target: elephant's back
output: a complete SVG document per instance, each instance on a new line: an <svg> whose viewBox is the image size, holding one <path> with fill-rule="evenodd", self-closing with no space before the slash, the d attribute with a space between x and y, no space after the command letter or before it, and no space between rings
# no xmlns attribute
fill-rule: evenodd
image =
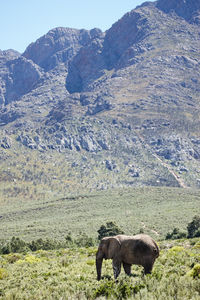
<svg viewBox="0 0 200 300"><path fill-rule="evenodd" d="M133 239L135 242L135 246L140 248L141 246L141 250L144 249L144 250L147 249L154 249L158 250L158 247L156 243L149 235L143 234L139 234L134 236L133 235Z"/></svg>
<svg viewBox="0 0 200 300"><path fill-rule="evenodd" d="M142 264L143 259L147 259L149 257L158 257L159 253L159 251L158 247L156 243L150 236L143 234L138 234L138 235L127 237L126 241L123 241L123 256L129 259L129 262L130 260L132 264Z"/></svg>
<svg viewBox="0 0 200 300"><path fill-rule="evenodd" d="M145 234L138 234L136 235L130 236L120 235L118 236L120 239L122 243L132 243L137 245L137 247L145 247L145 245L151 246L154 247L158 245L156 243L149 235Z"/></svg>

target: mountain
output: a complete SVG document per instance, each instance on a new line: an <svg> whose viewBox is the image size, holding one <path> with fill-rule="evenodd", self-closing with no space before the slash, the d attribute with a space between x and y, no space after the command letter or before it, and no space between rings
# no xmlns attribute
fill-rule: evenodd
<svg viewBox="0 0 200 300"><path fill-rule="evenodd" d="M2 184L13 181L13 186L28 186L33 181L35 186L40 185L66 191L77 189L105 189L114 187L145 186L200 187L200 97L200 1L188 0L160 0L155 2L147 2L126 14L104 33L100 29L84 30L65 28L55 28L28 46L23 55L13 50L0 51L0 124L1 136L0 140L1 154Z"/></svg>

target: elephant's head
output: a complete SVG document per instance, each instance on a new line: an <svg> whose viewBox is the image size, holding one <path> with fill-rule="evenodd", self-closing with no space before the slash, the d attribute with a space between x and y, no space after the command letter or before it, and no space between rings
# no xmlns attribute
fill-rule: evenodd
<svg viewBox="0 0 200 300"><path fill-rule="evenodd" d="M100 280L101 278L101 273L102 263L103 259L113 259L119 252L121 244L119 239L116 237L106 237L102 239L99 245L98 250L96 254L96 261L97 279Z"/></svg>

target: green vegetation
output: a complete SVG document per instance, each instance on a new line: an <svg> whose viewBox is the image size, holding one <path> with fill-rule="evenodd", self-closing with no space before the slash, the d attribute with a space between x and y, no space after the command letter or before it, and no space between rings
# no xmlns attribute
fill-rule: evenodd
<svg viewBox="0 0 200 300"><path fill-rule="evenodd" d="M188 224L187 228L188 232L188 236L189 238L196 237L200 237L200 218L199 216L195 216L192 221Z"/></svg>
<svg viewBox="0 0 200 300"><path fill-rule="evenodd" d="M189 223L188 223L187 227L188 235L186 232L182 231L181 232L179 228L174 228L172 232L171 233L167 233L166 238L167 239L178 239L186 237L190 238L195 237L200 237L200 217L198 216L194 216L193 220Z"/></svg>
<svg viewBox="0 0 200 300"><path fill-rule="evenodd" d="M200 268L199 264L200 256L200 238L171 241L160 242L160 256L156 261L151 275L143 276L142 271L142 267L136 266L132 266L132 277L127 277L122 270L117 282L114 281L113 277L111 260L104 261L103 270L104 279L99 282L96 280L95 259L96 248L92 247L86 248L73 248L53 250L39 250L35 252L13 253L0 256L0 299L4 300L17 299L41 300L52 299L91 299L136 299L151 300L158 299L197 300L200 296L200 279L199 275Z"/></svg>
<svg viewBox="0 0 200 300"><path fill-rule="evenodd" d="M179 228L174 228L171 233L169 232L167 233L166 238L167 239L178 239L185 238L187 235L187 233L182 231L181 232Z"/></svg>
<svg viewBox="0 0 200 300"><path fill-rule="evenodd" d="M89 247L97 245L97 241L90 237L89 237L84 233L80 233L76 238L72 238L71 233L69 233L65 238L65 239L61 241L49 239L48 238L44 239L39 238L41 239L34 240L30 242L26 242L23 240L17 237L12 237L10 241L6 242L1 242L0 247L0 254L19 253L23 253L29 251L47 250L51 250L65 248Z"/></svg>
<svg viewBox="0 0 200 300"><path fill-rule="evenodd" d="M32 240L31 242L27 242L23 240L18 237L12 237L10 241L6 242L0 242L0 254L19 253L23 253L28 251L49 250L59 249L64 248L68 248L87 247L96 246L98 241L105 237L110 236L121 234L124 234L123 230L119 228L119 226L115 222L109 221L111 222L106 222L106 225L101 225L97 231L98 235L98 240L88 236L87 234L80 232L76 238L73 238L71 232L67 234L64 240L55 240L47 238L45 239L40 238L36 240ZM187 238L185 237L191 238L195 236L198 237L199 229L200 229L199 218L198 216L194 216L193 220L187 225L188 233L188 236L185 232L181 232L178 228L174 228L172 232L166 235L166 240L173 239L173 240L178 239ZM144 232L141 229L140 232ZM191 236L193 231L193 236Z"/></svg>
<svg viewBox="0 0 200 300"><path fill-rule="evenodd" d="M192 221L193 217L200 214L200 195L198 190L174 188L148 187L142 187L140 188L121 188L112 190L81 193L69 193L51 196L48 197L48 193L44 198L42 193L37 199L30 199L18 196L1 202L0 225L1 223L0 240L9 241L13 235L29 242L40 238L45 239L47 238L59 240L64 240L68 233L71 232L72 238L76 238L81 232L95 239L97 238L97 231L101 225L111 221L115 222L121 230L127 234L136 234L140 231L151 235L155 238L161 240L165 238L167 233L172 231L174 228L178 228L182 231L186 230L187 224Z"/></svg>
<svg viewBox="0 0 200 300"><path fill-rule="evenodd" d="M117 224L111 221L112 222L107 222L105 227L105 225L101 225L100 229L96 232L98 232L98 240L100 240L104 237L108 236L112 236L120 234L124 234L123 230L120 229L117 225Z"/></svg>

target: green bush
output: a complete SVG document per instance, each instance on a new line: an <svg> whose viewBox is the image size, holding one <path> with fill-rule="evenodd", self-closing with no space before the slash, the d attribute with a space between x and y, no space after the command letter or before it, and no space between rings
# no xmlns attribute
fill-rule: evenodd
<svg viewBox="0 0 200 300"><path fill-rule="evenodd" d="M134 286L133 283L127 278L126 280L122 279L117 282L116 282L113 280L109 280L107 279L102 282L99 287L95 289L94 296L96 298L102 296L106 297L106 299L112 298L113 299L126 299L138 293L141 289L145 287L145 285L141 282L137 283L136 282Z"/></svg>
<svg viewBox="0 0 200 300"><path fill-rule="evenodd" d="M94 293L94 297L96 298L102 296L104 296L108 298L109 297L112 295L114 287L115 287L115 283L114 281L106 280L97 287Z"/></svg>
<svg viewBox="0 0 200 300"><path fill-rule="evenodd" d="M174 228L172 232L171 233L169 232L167 233L166 238L167 239L177 239L186 238L187 234L186 232L179 231L181 230L178 228Z"/></svg>
<svg viewBox="0 0 200 300"><path fill-rule="evenodd" d="M188 272L188 275L194 278L199 278L200 280L200 264L196 264L196 266L195 264L191 271Z"/></svg>
<svg viewBox="0 0 200 300"><path fill-rule="evenodd" d="M73 240L71 232L68 232L68 233L65 238L66 244L68 246L72 246L73 244Z"/></svg>
<svg viewBox="0 0 200 300"><path fill-rule="evenodd" d="M200 217L196 215L196 217L195 215L193 219L190 223L189 222L187 227L188 233L188 238L199 237L200 237Z"/></svg>
<svg viewBox="0 0 200 300"><path fill-rule="evenodd" d="M1 280L7 277L7 273L6 269L2 268L0 268L0 280Z"/></svg>
<svg viewBox="0 0 200 300"><path fill-rule="evenodd" d="M110 221L112 222L107 222L106 225L107 226L103 225L102 225L98 231L97 230L98 234L98 240L100 240L104 237L108 236L112 236L120 234L124 234L124 231L115 224L117 223Z"/></svg>
<svg viewBox="0 0 200 300"><path fill-rule="evenodd" d="M4 254L8 254L12 252L14 253L19 252L17 253L25 252L29 250L30 250L28 246L25 241L24 241L17 237L12 237L10 242L7 243L2 246L1 245L0 253Z"/></svg>
<svg viewBox="0 0 200 300"><path fill-rule="evenodd" d="M11 253L10 243L8 243L4 245L1 245L0 250L0 254L7 254Z"/></svg>
<svg viewBox="0 0 200 300"><path fill-rule="evenodd" d="M74 244L79 247L91 247L95 245L96 244L94 240L85 233L80 232L78 237L75 239L74 240Z"/></svg>
<svg viewBox="0 0 200 300"><path fill-rule="evenodd" d="M23 254L10 254L8 255L7 256L7 261L12 264L13 263L14 263L21 259L21 255Z"/></svg>
<svg viewBox="0 0 200 300"><path fill-rule="evenodd" d="M36 240L34 240L30 242L26 242L21 239L17 237L12 237L10 241L0 245L0 254L19 253L30 251L47 250L53 250L62 248L81 247L89 247L97 245L95 240L84 233L79 233L79 234L76 238L72 238L71 233L69 233L65 238L65 240L61 241L50 239L44 239L40 238Z"/></svg>
<svg viewBox="0 0 200 300"><path fill-rule="evenodd" d="M28 243L28 247L29 247L31 251L44 250L51 250L58 249L64 246L62 245L64 244L62 244L57 241L48 239L44 239L44 240L40 238L41 239L34 240L30 243Z"/></svg>
<svg viewBox="0 0 200 300"><path fill-rule="evenodd" d="M168 232L166 236L166 239L174 239L189 238L200 237L200 217L196 215L197 216L194 216L192 221L187 225L187 233L183 231L179 231L181 230L179 228L175 228L171 231L173 232Z"/></svg>

